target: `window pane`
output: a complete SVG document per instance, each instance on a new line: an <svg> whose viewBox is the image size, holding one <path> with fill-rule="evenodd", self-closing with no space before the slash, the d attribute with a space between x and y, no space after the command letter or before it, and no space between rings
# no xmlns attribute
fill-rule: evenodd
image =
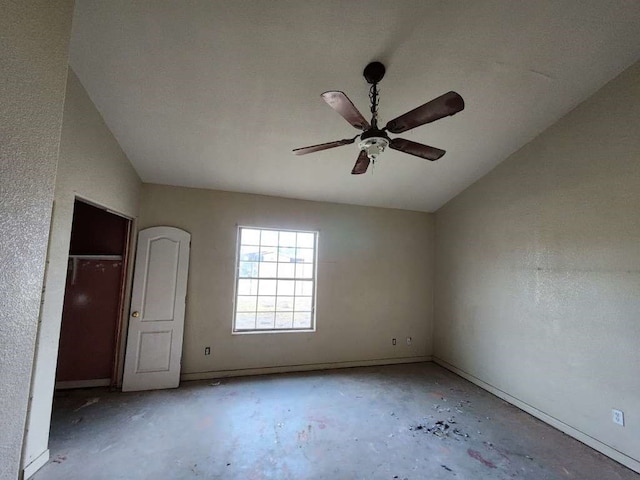
<svg viewBox="0 0 640 480"><path fill-rule="evenodd" d="M296 258L300 261L304 262L305 263L313 263L314 259L314 251L313 249L303 248L298 248L296 251Z"/></svg>
<svg viewBox="0 0 640 480"><path fill-rule="evenodd" d="M261 246L278 246L278 231L268 230L261 230Z"/></svg>
<svg viewBox="0 0 640 480"><path fill-rule="evenodd" d="M257 295L258 280L250 279L238 279L238 288L237 295Z"/></svg>
<svg viewBox="0 0 640 480"><path fill-rule="evenodd" d="M292 296L278 296L277 298L276 309L278 311L292 311L294 307L294 297Z"/></svg>
<svg viewBox="0 0 640 480"><path fill-rule="evenodd" d="M259 284L258 291L259 295L265 295L276 296L276 290L277 280L259 280Z"/></svg>
<svg viewBox="0 0 640 480"><path fill-rule="evenodd" d="M294 295L294 287L295 283L294 281L286 280L278 280L277 287L277 293L279 296L283 295L287 296L288 295Z"/></svg>
<svg viewBox="0 0 640 480"><path fill-rule="evenodd" d="M297 246L305 248L315 248L315 234L311 233L297 233Z"/></svg>
<svg viewBox="0 0 640 480"><path fill-rule="evenodd" d="M263 278L266 277L275 278L277 273L277 263L273 263L261 262L259 268L259 277Z"/></svg>
<svg viewBox="0 0 640 480"><path fill-rule="evenodd" d="M294 328L311 328L311 312L294 312L294 320L293 324Z"/></svg>
<svg viewBox="0 0 640 480"><path fill-rule="evenodd" d="M300 296L311 296L313 293L313 281L296 281L295 290L295 295Z"/></svg>
<svg viewBox="0 0 640 480"><path fill-rule="evenodd" d="M240 249L240 261L260 261L261 256L260 251L260 247L256 246L246 246L242 245Z"/></svg>
<svg viewBox="0 0 640 480"><path fill-rule="evenodd" d="M276 328L284 329L293 327L293 312L277 312L275 322Z"/></svg>
<svg viewBox="0 0 640 480"><path fill-rule="evenodd" d="M260 245L260 230L254 229L241 228L241 245Z"/></svg>
<svg viewBox="0 0 640 480"><path fill-rule="evenodd" d="M261 250L261 261L270 262L277 262L278 260L278 249L275 247L262 247Z"/></svg>
<svg viewBox="0 0 640 480"><path fill-rule="evenodd" d="M258 262L242 262L241 260L239 267L239 277L258 277Z"/></svg>
<svg viewBox="0 0 640 480"><path fill-rule="evenodd" d="M297 264L296 265L296 273L295 277L298 278L312 278L313 276L313 264L305 264L299 263Z"/></svg>
<svg viewBox="0 0 640 480"><path fill-rule="evenodd" d="M259 312L257 315L256 328L261 329L270 329L274 328L275 314L274 312Z"/></svg>
<svg viewBox="0 0 640 480"><path fill-rule="evenodd" d="M236 330L247 329L255 329L256 319L256 313L245 313L239 312L236 316L236 321L235 326Z"/></svg>
<svg viewBox="0 0 640 480"><path fill-rule="evenodd" d="M294 278L295 274L295 264L291 263L279 263L278 266L278 278Z"/></svg>
<svg viewBox="0 0 640 480"><path fill-rule="evenodd" d="M281 247L279 248L278 261L281 262L288 263L292 262L295 257L296 253L295 252L296 249L292 247Z"/></svg>
<svg viewBox="0 0 640 480"><path fill-rule="evenodd" d="M275 311L276 297L274 296L258 296L257 309L258 312L271 311Z"/></svg>
<svg viewBox="0 0 640 480"><path fill-rule="evenodd" d="M295 310L296 312L303 311L311 311L312 304L311 299L311 297L295 297Z"/></svg>
<svg viewBox="0 0 640 480"><path fill-rule="evenodd" d="M296 232L282 231L280 233L279 241L279 245L285 247L295 247L296 245Z"/></svg>
<svg viewBox="0 0 640 480"><path fill-rule="evenodd" d="M256 308L257 300L257 296L238 296L237 306L236 308L237 312L255 312Z"/></svg>

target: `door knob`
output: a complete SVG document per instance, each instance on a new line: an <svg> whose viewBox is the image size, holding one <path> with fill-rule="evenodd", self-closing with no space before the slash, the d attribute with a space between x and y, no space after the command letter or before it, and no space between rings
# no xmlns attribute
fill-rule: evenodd
<svg viewBox="0 0 640 480"><path fill-rule="evenodd" d="M140 314L138 311L134 311L131 315L133 316L131 317L137 318L141 315Z"/></svg>

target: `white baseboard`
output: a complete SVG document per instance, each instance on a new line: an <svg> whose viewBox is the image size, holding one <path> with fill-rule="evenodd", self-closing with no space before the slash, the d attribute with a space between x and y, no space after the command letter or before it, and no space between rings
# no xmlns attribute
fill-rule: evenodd
<svg viewBox="0 0 640 480"><path fill-rule="evenodd" d="M60 381L55 383L55 390L86 388L108 386L111 384L111 380L108 378L104 379L87 380L71 381Z"/></svg>
<svg viewBox="0 0 640 480"><path fill-rule="evenodd" d="M640 461L631 457L563 422L491 385L437 357L433 357L433 361L444 368L466 379L487 391L524 411L583 443L622 464L640 474Z"/></svg>
<svg viewBox="0 0 640 480"><path fill-rule="evenodd" d="M390 358L359 361L333 362L269 367L211 371L190 373L185 373L180 376L182 381L200 380L241 376L258 375L320 370L357 367L412 363L427 362L432 360L432 356L416 356L414 357Z"/></svg>
<svg viewBox="0 0 640 480"><path fill-rule="evenodd" d="M43 452L24 468L22 472L22 479L26 480L35 474L42 466L48 462L50 455L49 448Z"/></svg>

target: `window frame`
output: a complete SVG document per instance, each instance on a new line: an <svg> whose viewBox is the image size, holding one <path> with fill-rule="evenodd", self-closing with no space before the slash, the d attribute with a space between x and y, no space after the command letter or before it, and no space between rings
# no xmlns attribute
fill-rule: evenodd
<svg viewBox="0 0 640 480"><path fill-rule="evenodd" d="M245 225L236 225L236 240L235 271L232 322L232 335L245 335L277 333L308 333L316 331L317 276L318 258L319 230L307 230L269 227L261 227ZM303 233L314 234L313 259L313 273L311 277L312 284L311 301L311 326L307 328L275 328L263 329L258 328L250 329L236 329L236 323L239 283L240 277L241 245L242 229L247 229L265 231ZM263 279L272 280L298 280L294 277L279 278L266 277ZM297 298L294 291L293 299ZM259 276L254 280L261 280Z"/></svg>

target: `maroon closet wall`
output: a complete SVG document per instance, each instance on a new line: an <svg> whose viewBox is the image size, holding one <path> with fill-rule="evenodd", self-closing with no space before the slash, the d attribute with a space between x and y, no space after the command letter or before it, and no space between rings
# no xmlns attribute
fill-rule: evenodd
<svg viewBox="0 0 640 480"><path fill-rule="evenodd" d="M56 381L73 381L111 379L113 370L124 275L125 256L129 225L129 220L83 202L75 201L64 303Z"/></svg>

